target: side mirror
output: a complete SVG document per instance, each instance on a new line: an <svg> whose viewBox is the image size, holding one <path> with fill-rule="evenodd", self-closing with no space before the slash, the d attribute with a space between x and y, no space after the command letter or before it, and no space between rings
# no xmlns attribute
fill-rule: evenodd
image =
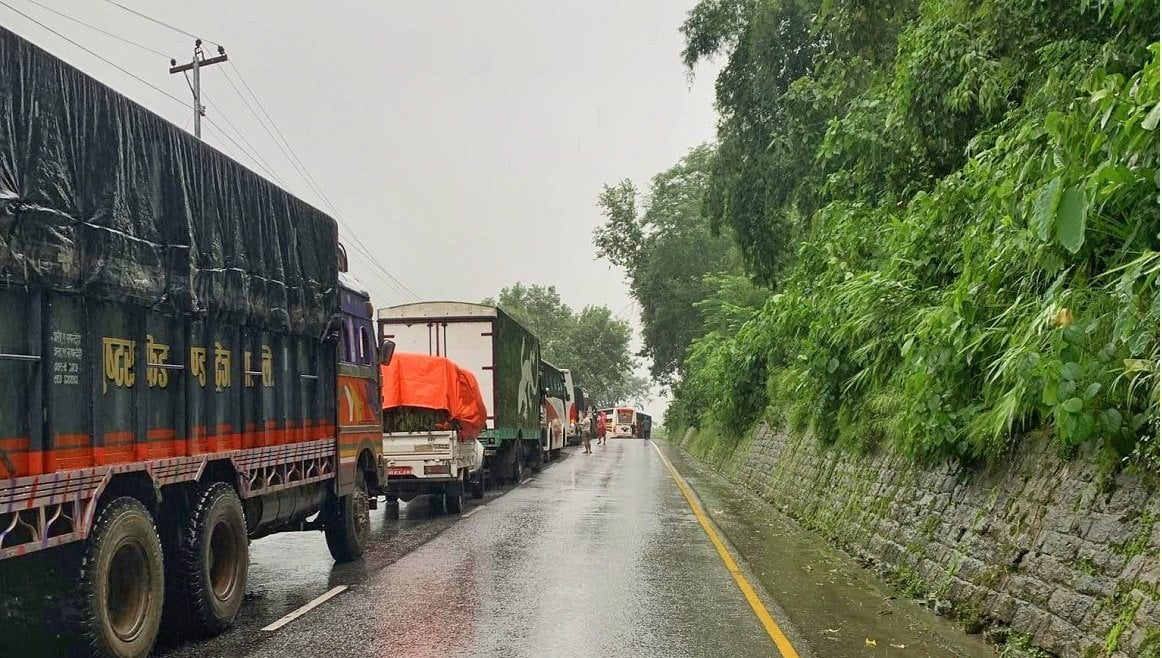
<svg viewBox="0 0 1162 658"><path fill-rule="evenodd" d="M379 363L384 366L390 365L397 345L393 341L385 339L380 349L379 356Z"/></svg>

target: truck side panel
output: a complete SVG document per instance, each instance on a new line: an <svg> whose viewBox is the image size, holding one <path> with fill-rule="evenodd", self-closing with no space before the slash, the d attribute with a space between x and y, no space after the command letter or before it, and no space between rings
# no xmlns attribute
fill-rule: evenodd
<svg viewBox="0 0 1162 658"><path fill-rule="evenodd" d="M199 478L210 461L229 464L243 499L332 478L335 472L335 376L332 345L310 338L163 315L129 304L98 301L73 294L0 288L0 381L7 393L0 397L0 558L85 537L99 494L115 475L141 470L158 487Z"/></svg>
<svg viewBox="0 0 1162 658"><path fill-rule="evenodd" d="M539 439L540 431L540 396L538 390L538 369L541 356L539 341L521 325L499 309L497 315L494 347L496 358L496 387L498 428L499 438L516 438L517 432L524 438Z"/></svg>

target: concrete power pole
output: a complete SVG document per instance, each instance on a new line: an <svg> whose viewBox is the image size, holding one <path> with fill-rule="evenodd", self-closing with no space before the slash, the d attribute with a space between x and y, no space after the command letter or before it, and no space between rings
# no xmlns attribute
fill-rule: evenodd
<svg viewBox="0 0 1162 658"><path fill-rule="evenodd" d="M172 74L181 73L192 70L192 82L190 86L193 96L194 120L194 135L201 140L201 118L205 112L205 108L201 103L200 76L200 68L224 62L228 59L223 46L218 46L218 56L210 58L205 58L202 48L202 40L196 39L192 61L188 64L177 65L176 60L171 59L171 67L168 71Z"/></svg>

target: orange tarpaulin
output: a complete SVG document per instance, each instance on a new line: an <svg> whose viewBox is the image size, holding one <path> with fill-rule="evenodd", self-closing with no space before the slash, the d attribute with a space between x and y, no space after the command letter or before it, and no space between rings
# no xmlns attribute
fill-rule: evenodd
<svg viewBox="0 0 1162 658"><path fill-rule="evenodd" d="M383 408L387 410L398 407L411 407L447 411L460 425L461 438L474 440L485 428L487 412L476 378L471 372L459 367L448 358L418 354L396 352L388 366L381 366Z"/></svg>

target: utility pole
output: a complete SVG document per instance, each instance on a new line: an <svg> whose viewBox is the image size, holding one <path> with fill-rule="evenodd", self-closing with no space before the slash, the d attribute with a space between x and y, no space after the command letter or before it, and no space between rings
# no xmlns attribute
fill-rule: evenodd
<svg viewBox="0 0 1162 658"><path fill-rule="evenodd" d="M193 94L194 120L194 135L201 140L201 118L205 112L205 108L201 103L200 76L200 68L224 62L228 59L223 46L218 46L218 56L210 58L204 56L201 39L196 39L192 61L188 64L177 65L177 61L171 58L171 67L168 71L172 74L181 73L192 70L192 79L191 90Z"/></svg>

